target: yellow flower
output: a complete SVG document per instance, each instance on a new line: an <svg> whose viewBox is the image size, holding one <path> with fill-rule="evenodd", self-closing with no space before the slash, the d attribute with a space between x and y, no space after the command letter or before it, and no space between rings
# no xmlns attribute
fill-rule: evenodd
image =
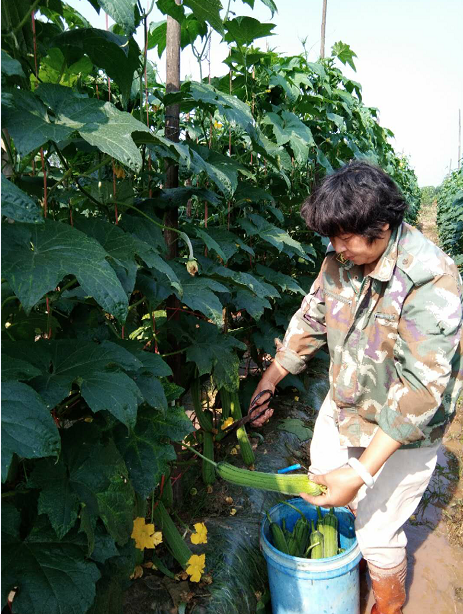
<svg viewBox="0 0 463 614"><path fill-rule="evenodd" d="M136 541L136 548L143 550L146 548L153 548L162 542L162 532L155 532L154 524L145 524L145 518L139 517L134 520L133 529L131 536Z"/></svg>
<svg viewBox="0 0 463 614"><path fill-rule="evenodd" d="M230 426L234 421L232 417L228 417L221 426L221 430L224 430Z"/></svg>
<svg viewBox="0 0 463 614"><path fill-rule="evenodd" d="M217 121L214 121L214 126L216 129L220 129L223 125L223 124Z"/></svg>
<svg viewBox="0 0 463 614"><path fill-rule="evenodd" d="M191 535L191 542L194 544L198 544L207 543L207 528L204 523L195 523L194 526L196 532Z"/></svg>
<svg viewBox="0 0 463 614"><path fill-rule="evenodd" d="M198 264L195 258L191 260L189 260L186 264L187 271L191 276L195 276L198 271L199 271Z"/></svg>
<svg viewBox="0 0 463 614"><path fill-rule="evenodd" d="M199 582L204 571L205 565L205 553L200 555L193 555L189 558L188 562L188 566L186 570L187 574L189 575L192 582Z"/></svg>
<svg viewBox="0 0 463 614"><path fill-rule="evenodd" d="M122 167L114 166L114 172L115 176L119 179L121 179L125 178L126 174L124 169Z"/></svg>

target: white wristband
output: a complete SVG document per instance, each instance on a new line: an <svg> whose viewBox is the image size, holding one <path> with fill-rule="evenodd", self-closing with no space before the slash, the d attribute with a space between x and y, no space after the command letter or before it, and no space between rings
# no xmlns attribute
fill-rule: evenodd
<svg viewBox="0 0 463 614"><path fill-rule="evenodd" d="M351 456L348 460L349 466L359 475L368 488L373 488L375 482L372 476L360 462L357 458Z"/></svg>

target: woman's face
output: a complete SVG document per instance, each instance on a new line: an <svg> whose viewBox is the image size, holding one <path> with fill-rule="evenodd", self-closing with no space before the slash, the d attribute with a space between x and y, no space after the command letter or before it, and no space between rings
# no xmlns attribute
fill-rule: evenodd
<svg viewBox="0 0 463 614"><path fill-rule="evenodd" d="M360 235L351 233L342 233L335 237L329 237L331 243L337 254L357 265L374 265L382 255L386 249L391 235L391 231L388 224L383 225L383 235L371 243L364 237Z"/></svg>

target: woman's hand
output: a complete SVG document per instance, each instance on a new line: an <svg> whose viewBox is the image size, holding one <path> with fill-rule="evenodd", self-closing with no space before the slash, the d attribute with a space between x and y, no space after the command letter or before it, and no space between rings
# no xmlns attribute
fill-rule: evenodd
<svg viewBox="0 0 463 614"><path fill-rule="evenodd" d="M326 486L327 490L326 494L314 497L304 493L300 493L301 498L314 505L326 507L341 507L346 505L354 499L359 489L364 483L357 473L349 467L337 469L322 475L309 475L309 478L315 483Z"/></svg>
<svg viewBox="0 0 463 614"><path fill-rule="evenodd" d="M266 409L265 413L256 420L248 423L254 427L261 427L268 421L273 414L274 410L268 407L269 403L273 397L276 387L272 382L262 378L252 396L248 413L252 416L252 415L256 416ZM264 394L259 398L255 407L253 407L253 403L258 394L268 389L273 394Z"/></svg>

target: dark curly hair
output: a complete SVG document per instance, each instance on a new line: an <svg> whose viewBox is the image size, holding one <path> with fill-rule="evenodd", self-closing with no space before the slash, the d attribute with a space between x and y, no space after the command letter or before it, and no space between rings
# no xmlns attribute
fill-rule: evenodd
<svg viewBox="0 0 463 614"><path fill-rule="evenodd" d="M301 214L308 227L323 236L334 237L344 233L351 233L363 236L371 243L382 236L382 228L386 222L392 230L401 224L408 206L396 183L380 168L365 161L353 160L332 174L325 177L303 204L301 210Z"/></svg>

